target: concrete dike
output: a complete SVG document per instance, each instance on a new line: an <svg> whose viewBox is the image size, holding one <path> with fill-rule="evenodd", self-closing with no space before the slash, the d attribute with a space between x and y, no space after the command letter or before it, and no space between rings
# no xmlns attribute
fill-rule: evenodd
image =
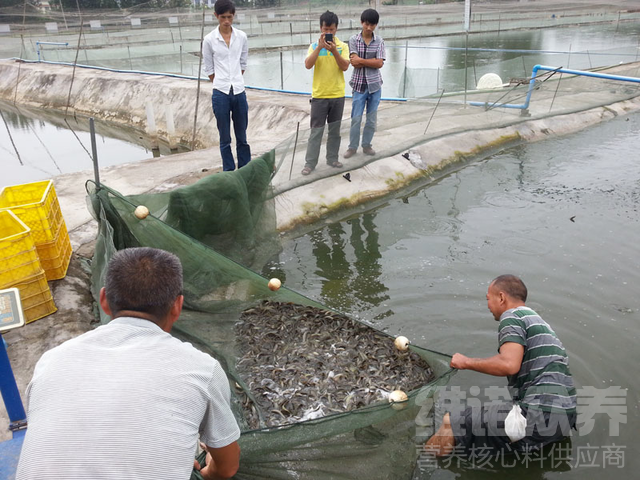
<svg viewBox="0 0 640 480"><path fill-rule="evenodd" d="M191 149L193 138L194 114L198 100L198 119L196 124L195 149L207 148L217 144L217 133L211 105L211 83L207 80L202 81L198 98L196 81L171 76L113 72L106 70L42 63L26 63L9 60L0 62L0 96L3 100L21 105L94 118L153 137L169 145L181 144ZM269 93L254 91L250 98L252 134L257 141L273 138L273 132L276 128L288 134L308 113L304 102L274 101Z"/></svg>
<svg viewBox="0 0 640 480"><path fill-rule="evenodd" d="M311 228L318 221L337 219L373 207L391 196L403 195L440 178L451 171L510 146L573 133L618 116L640 110L640 89L619 83L566 76L539 83L526 116L520 110L493 108L497 100L521 99L528 86L468 94L468 100L486 102L488 108L465 106L463 94L405 102L383 102L378 117L378 130L374 139L375 157L366 157L360 152L344 162L343 170L325 166L323 151L316 171L307 177L301 176L308 133L309 97L248 89L250 112L248 136L254 157L276 147L279 168L273 180L278 229L286 233ZM139 135L156 136L159 142L190 144L193 132L197 85L194 80L80 68L42 63L21 63L11 60L0 61L0 100L21 107L37 108L62 118L69 103L69 115L88 116ZM53 178L75 251L67 278L50 284L59 312L5 335L20 391L24 393L36 362L43 352L93 327L94 316L86 260L92 257L96 226L86 208L84 183L94 175L90 171ZM125 195L172 189L218 171L221 164L210 100L211 83L202 82L199 100L195 151L101 169L101 181ZM606 71L611 75L630 75L638 70L638 64L617 66ZM350 104L348 99L342 129L342 153L347 147ZM0 441L6 438L7 417L3 409L0 413ZM167 128L166 113L168 104L173 112L174 129ZM148 103L153 107L155 128L147 120ZM295 143L298 122L301 128ZM342 176L348 172L351 182Z"/></svg>

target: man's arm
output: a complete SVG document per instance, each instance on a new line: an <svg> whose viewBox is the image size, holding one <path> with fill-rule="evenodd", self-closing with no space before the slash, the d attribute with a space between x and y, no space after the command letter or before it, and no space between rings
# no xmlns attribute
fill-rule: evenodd
<svg viewBox="0 0 640 480"><path fill-rule="evenodd" d="M206 460L206 466L199 471L205 480L218 480L227 479L233 477L239 468L240 448L238 442L236 441L226 446L219 448L213 448L203 445L207 451Z"/></svg>
<svg viewBox="0 0 640 480"><path fill-rule="evenodd" d="M364 59L358 56L354 49L352 49L350 44L350 51L354 53L351 53L350 58L351 65L355 68L369 67L370 68L378 68L378 69L383 67L386 56L385 46L384 41L382 41L376 53L376 58L368 59Z"/></svg>
<svg viewBox="0 0 640 480"><path fill-rule="evenodd" d="M240 64L242 73L243 75L246 69L248 60L248 40L246 36L243 36L243 42L240 59Z"/></svg>
<svg viewBox="0 0 640 480"><path fill-rule="evenodd" d="M382 58L364 59L358 56L357 54L353 53L350 58L351 65L357 68L367 67L372 68L380 68L384 65L384 61Z"/></svg>
<svg viewBox="0 0 640 480"><path fill-rule="evenodd" d="M333 42L329 42L327 47L329 51L331 51L338 66L342 71L346 71L349 67L350 63L348 55L348 52L346 52L346 57L340 54L335 43Z"/></svg>
<svg viewBox="0 0 640 480"><path fill-rule="evenodd" d="M499 354L492 357L481 359L467 357L459 353L454 354L450 363L451 367L462 370L473 370L478 372L496 376L505 376L517 374L520 370L524 353L524 346L514 342L507 342L500 347Z"/></svg>
<svg viewBox="0 0 640 480"><path fill-rule="evenodd" d="M322 34L315 49L312 50L312 48L310 45L307 57L305 59L305 65L306 69L311 69L314 67L317 60L322 49L326 47L326 43L324 41L324 34Z"/></svg>
<svg viewBox="0 0 640 480"><path fill-rule="evenodd" d="M212 44L206 39L203 41L201 53L202 55L204 67L204 71L212 83L215 75L213 52Z"/></svg>
<svg viewBox="0 0 640 480"><path fill-rule="evenodd" d="M213 366L208 387L209 394L208 407L199 428L202 448L207 451L206 467L201 470L206 480L212 479L231 478L237 470L239 463L240 449L237 442L241 433L230 406L230 387L226 375L219 362L212 359Z"/></svg>

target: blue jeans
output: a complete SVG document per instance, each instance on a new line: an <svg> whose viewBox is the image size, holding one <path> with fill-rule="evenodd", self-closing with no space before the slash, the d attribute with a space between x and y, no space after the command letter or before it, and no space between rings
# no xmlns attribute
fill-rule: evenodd
<svg viewBox="0 0 640 480"><path fill-rule="evenodd" d="M370 93L367 86L364 93L359 93L354 90L352 94L352 100L351 121L349 149L357 150L360 142L360 131L362 118L366 105L366 120L362 137L362 147L371 147L372 141L376 128L378 107L381 99L381 89L373 93Z"/></svg>
<svg viewBox="0 0 640 480"><path fill-rule="evenodd" d="M216 120L220 138L220 150L222 158L224 171L233 171L236 167L231 147L231 137L230 126L232 118L237 145L236 149L238 160L238 169L247 164L251 159L250 147L246 138L246 131L248 124L248 105L245 92L235 95L231 92L226 94L214 88L212 96L212 104L213 110Z"/></svg>

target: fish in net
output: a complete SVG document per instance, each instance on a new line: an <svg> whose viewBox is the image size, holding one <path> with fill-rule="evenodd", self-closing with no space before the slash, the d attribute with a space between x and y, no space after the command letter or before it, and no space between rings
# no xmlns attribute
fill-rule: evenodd
<svg viewBox="0 0 640 480"><path fill-rule="evenodd" d="M318 418L334 413L340 413L387 400L391 391L400 390L408 392L427 384L436 377L424 359L409 350L401 351L395 347L393 339L371 327L340 314L316 307L266 300L258 306L243 311L236 327L236 337L240 354L236 370L250 390L252 399L245 395L241 403L250 428L258 428L259 420L253 404L261 411L268 426L276 426Z"/></svg>

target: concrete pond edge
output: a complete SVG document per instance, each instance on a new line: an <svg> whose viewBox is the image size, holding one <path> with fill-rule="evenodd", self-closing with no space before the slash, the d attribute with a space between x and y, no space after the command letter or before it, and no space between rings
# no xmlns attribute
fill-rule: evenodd
<svg viewBox="0 0 640 480"><path fill-rule="evenodd" d="M319 221L346 217L356 212L372 208L392 197L405 196L409 192L423 187L468 164L485 158L507 148L522 144L575 133L621 115L632 113L640 110L640 95L633 98L602 106L572 113L528 120L510 126L469 131L448 135L428 141L411 149L427 162L426 168L418 168L399 153L390 157L382 158L361 167L349 170L351 182L344 180L340 174L318 180L281 193L275 197L278 228L280 232L306 230Z"/></svg>

